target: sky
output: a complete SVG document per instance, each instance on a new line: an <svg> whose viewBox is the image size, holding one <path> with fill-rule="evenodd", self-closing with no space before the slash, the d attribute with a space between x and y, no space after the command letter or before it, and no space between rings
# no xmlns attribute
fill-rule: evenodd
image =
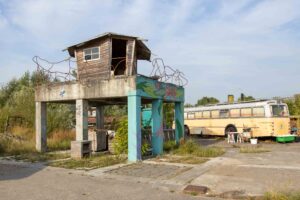
<svg viewBox="0 0 300 200"><path fill-rule="evenodd" d="M4 84L15 77L19 77L27 71L34 71L36 67L31 58L36 55L51 61L58 61L68 57L68 53L61 51L66 47L105 32L115 32L123 34L134 35L148 40L146 44L154 54L164 59L166 64L183 72L189 81L186 87L186 103L194 103L203 96L213 96L225 102L228 94L233 94L237 97L242 93L259 98L271 98L277 96L287 97L300 92L300 0L162 0L158 1L150 0L97 0L6 0L0 0L0 84ZM149 75L151 69L151 63L143 61L138 63L139 73Z"/></svg>

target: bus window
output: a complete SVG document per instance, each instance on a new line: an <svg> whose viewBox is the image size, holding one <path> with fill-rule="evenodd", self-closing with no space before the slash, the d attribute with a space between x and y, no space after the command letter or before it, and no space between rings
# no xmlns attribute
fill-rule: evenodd
<svg viewBox="0 0 300 200"><path fill-rule="evenodd" d="M187 116L188 119L194 119L195 117L195 113L188 113Z"/></svg>
<svg viewBox="0 0 300 200"><path fill-rule="evenodd" d="M184 113L184 119L187 119L187 113Z"/></svg>
<svg viewBox="0 0 300 200"><path fill-rule="evenodd" d="M203 111L203 118L210 118L210 111Z"/></svg>
<svg viewBox="0 0 300 200"><path fill-rule="evenodd" d="M230 112L230 117L240 117L240 109L231 109Z"/></svg>
<svg viewBox="0 0 300 200"><path fill-rule="evenodd" d="M196 118L202 118L202 112L196 112L195 115Z"/></svg>
<svg viewBox="0 0 300 200"><path fill-rule="evenodd" d="M220 110L220 114L219 112L220 118L225 118L229 117L229 110L227 109L224 109Z"/></svg>
<svg viewBox="0 0 300 200"><path fill-rule="evenodd" d="M284 105L271 105L271 107L272 115L276 117L288 116L289 115L287 107Z"/></svg>
<svg viewBox="0 0 300 200"><path fill-rule="evenodd" d="M258 117L264 117L265 115L265 111L264 107L254 107L253 110L253 116Z"/></svg>
<svg viewBox="0 0 300 200"><path fill-rule="evenodd" d="M219 116L219 111L218 110L214 110L212 111L211 112L211 118L218 118Z"/></svg>
<svg viewBox="0 0 300 200"><path fill-rule="evenodd" d="M252 115L252 109L250 108L242 108L241 111L241 117L251 117Z"/></svg>

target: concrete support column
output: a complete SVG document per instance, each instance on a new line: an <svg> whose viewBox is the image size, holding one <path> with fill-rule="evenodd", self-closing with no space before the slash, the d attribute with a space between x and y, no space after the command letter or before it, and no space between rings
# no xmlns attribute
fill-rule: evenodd
<svg viewBox="0 0 300 200"><path fill-rule="evenodd" d="M96 119L97 137L97 141L99 138L99 142L97 142L97 150L107 150L108 145L107 142L107 135L106 137L107 132L104 129L104 106L97 106L96 109Z"/></svg>
<svg viewBox="0 0 300 200"><path fill-rule="evenodd" d="M175 138L177 143L179 143L180 139L184 137L184 103L182 102L176 102L175 105Z"/></svg>
<svg viewBox="0 0 300 200"><path fill-rule="evenodd" d="M76 141L79 141L88 140L88 102L87 100L79 99L77 100L76 101Z"/></svg>
<svg viewBox="0 0 300 200"><path fill-rule="evenodd" d="M46 152L47 148L47 110L47 106L45 102L36 102L35 104L36 114L35 118L36 134L36 150L40 152Z"/></svg>
<svg viewBox="0 0 300 200"><path fill-rule="evenodd" d="M157 99L152 101L152 153L155 155L159 155L163 153L163 139L164 135L163 128L163 102L161 99Z"/></svg>
<svg viewBox="0 0 300 200"><path fill-rule="evenodd" d="M129 94L128 97L128 160L134 162L135 162L142 159L141 154L141 97L135 94Z"/></svg>

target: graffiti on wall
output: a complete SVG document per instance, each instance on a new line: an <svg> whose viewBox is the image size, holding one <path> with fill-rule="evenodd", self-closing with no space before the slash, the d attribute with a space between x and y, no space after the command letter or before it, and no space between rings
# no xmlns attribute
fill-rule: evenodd
<svg viewBox="0 0 300 200"><path fill-rule="evenodd" d="M184 99L184 91L183 87L172 84L160 82L150 79L148 79L144 77L138 77L137 82L137 89L140 93L141 96L144 96L152 98L161 98L165 100L170 100L183 101Z"/></svg>

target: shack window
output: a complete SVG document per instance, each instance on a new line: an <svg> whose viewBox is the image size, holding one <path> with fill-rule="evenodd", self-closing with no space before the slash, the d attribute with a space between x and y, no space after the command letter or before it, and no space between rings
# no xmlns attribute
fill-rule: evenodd
<svg viewBox="0 0 300 200"><path fill-rule="evenodd" d="M218 110L215 110L211 111L211 117L214 118L218 118L219 116L219 111Z"/></svg>
<svg viewBox="0 0 300 200"><path fill-rule="evenodd" d="M95 60L100 58L99 47L95 47L86 49L83 50L84 54L84 60L86 61L91 60Z"/></svg>
<svg viewBox="0 0 300 200"><path fill-rule="evenodd" d="M240 117L240 109L231 109L230 112L230 117Z"/></svg>
<svg viewBox="0 0 300 200"><path fill-rule="evenodd" d="M187 118L190 119L194 119L195 117L195 113L188 113Z"/></svg>
<svg viewBox="0 0 300 200"><path fill-rule="evenodd" d="M195 115L196 118L202 118L202 112L196 112Z"/></svg>
<svg viewBox="0 0 300 200"><path fill-rule="evenodd" d="M260 117L266 116L265 115L265 111L264 107L254 107L253 110L253 116Z"/></svg>
<svg viewBox="0 0 300 200"><path fill-rule="evenodd" d="M210 118L210 111L203 111L203 118Z"/></svg>
<svg viewBox="0 0 300 200"><path fill-rule="evenodd" d="M241 111L241 117L251 117L252 115L252 109L250 108L242 108Z"/></svg>
<svg viewBox="0 0 300 200"><path fill-rule="evenodd" d="M229 110L227 109L223 109L221 110L220 111L220 118L225 118L229 117Z"/></svg>

